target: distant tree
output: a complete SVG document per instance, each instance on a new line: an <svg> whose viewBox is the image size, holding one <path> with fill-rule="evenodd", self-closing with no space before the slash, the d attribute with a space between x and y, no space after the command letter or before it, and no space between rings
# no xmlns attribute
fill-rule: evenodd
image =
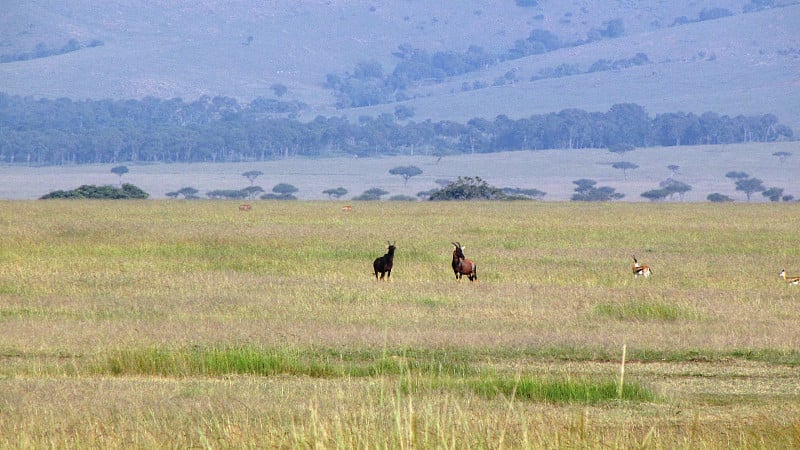
<svg viewBox="0 0 800 450"><path fill-rule="evenodd" d="M622 19L618 18L604 22L606 28L600 33L605 37L614 38L622 36L624 33L624 23Z"/></svg>
<svg viewBox="0 0 800 450"><path fill-rule="evenodd" d="M510 198L500 189L490 185L485 181L479 177L458 177L458 179L450 184L440 189L435 191L430 195L429 200L434 201L469 200L506 200Z"/></svg>
<svg viewBox="0 0 800 450"><path fill-rule="evenodd" d="M672 174L672 176L676 176L679 172L680 168L680 166L673 164L669 165L667 167L670 171Z"/></svg>
<svg viewBox="0 0 800 450"><path fill-rule="evenodd" d="M711 202L733 202L733 199L726 195L725 195L718 193L712 193L707 196L707 200Z"/></svg>
<svg viewBox="0 0 800 450"><path fill-rule="evenodd" d="M439 190L435 188L424 191L421 191L416 194L418 198L424 199L426 200L430 198L431 194L432 195Z"/></svg>
<svg viewBox="0 0 800 450"><path fill-rule="evenodd" d="M670 194L668 190L661 188L663 189L656 189L647 191L640 194L642 197L646 198L651 201L657 201L664 200Z"/></svg>
<svg viewBox="0 0 800 450"><path fill-rule="evenodd" d="M254 199L257 195L263 193L264 191L262 187L258 186L250 186L243 188L241 191L245 192L250 199Z"/></svg>
<svg viewBox="0 0 800 450"><path fill-rule="evenodd" d="M353 77L357 79L363 79L370 78L383 79L383 69L381 63L375 60L371 60L369 61L362 61L356 64L353 73Z"/></svg>
<svg viewBox="0 0 800 450"><path fill-rule="evenodd" d="M613 144L608 147L609 152L616 153L620 154L622 158L626 152L634 150L635 146L629 143L622 142L620 143Z"/></svg>
<svg viewBox="0 0 800 450"><path fill-rule="evenodd" d="M756 192L762 192L766 190L761 179L755 178L744 178L736 181L736 190L744 192L747 198L748 203L749 202L752 194Z"/></svg>
<svg viewBox="0 0 800 450"><path fill-rule="evenodd" d="M789 202L795 199L793 195L784 195L782 198L783 201L785 202Z"/></svg>
<svg viewBox="0 0 800 450"><path fill-rule="evenodd" d="M274 186L272 190L275 193L282 196L288 197L299 191L299 189L293 185L286 183L279 183Z"/></svg>
<svg viewBox="0 0 800 450"><path fill-rule="evenodd" d="M572 195L571 200L576 201L588 201L592 202L617 200L623 198L624 194L615 192L615 189L607 186L596 187L596 181L587 179L579 179L572 182L577 186L575 189L575 194Z"/></svg>
<svg viewBox="0 0 800 450"><path fill-rule="evenodd" d="M338 199L343 196L347 194L348 190L342 187L338 187L336 188L328 189L323 191L322 193L326 195L331 199Z"/></svg>
<svg viewBox="0 0 800 450"><path fill-rule="evenodd" d="M383 196L389 193L381 188L370 188L362 193L362 194L353 198L353 200L368 201L375 201L380 200L382 196Z"/></svg>
<svg viewBox="0 0 800 450"><path fill-rule="evenodd" d="M640 167L637 164L629 162L623 161L620 162L612 163L612 167L616 169L621 169L623 172L625 180L626 178L627 180L627 170L634 170Z"/></svg>
<svg viewBox="0 0 800 450"><path fill-rule="evenodd" d="M397 120L404 120L413 117L415 113L413 108L409 106L405 105L397 105L394 110L394 115Z"/></svg>
<svg viewBox="0 0 800 450"><path fill-rule="evenodd" d="M780 162L784 163L788 157L792 155L792 152L780 151L772 154L772 156L774 156L778 157Z"/></svg>
<svg viewBox="0 0 800 450"><path fill-rule="evenodd" d="M775 187L762 191L762 195L767 198L772 202L776 202L780 201L783 194L784 189Z"/></svg>
<svg viewBox="0 0 800 450"><path fill-rule="evenodd" d="M255 180L255 179L264 174L263 173L263 172L256 170L252 170L242 173L242 176L246 177L250 182L252 186Z"/></svg>
<svg viewBox="0 0 800 450"><path fill-rule="evenodd" d="M206 192L206 196L212 199L242 199L247 197L248 193L243 190L214 190Z"/></svg>
<svg viewBox="0 0 800 450"><path fill-rule="evenodd" d="M119 185L122 186L122 176L127 173L129 172L129 170L126 166L122 165L118 166L116 166L111 169L111 172L119 176Z"/></svg>
<svg viewBox="0 0 800 450"><path fill-rule="evenodd" d="M535 29L531 31L527 40L535 46L538 45L542 47L543 52L548 52L560 48L562 44L558 36L547 30L539 29Z"/></svg>
<svg viewBox="0 0 800 450"><path fill-rule="evenodd" d="M748 178L749 176L746 172L738 171L730 171L725 174L725 177L730 178L735 180L739 180Z"/></svg>
<svg viewBox="0 0 800 450"><path fill-rule="evenodd" d="M389 170L389 174L402 176L405 184L407 184L408 179L415 176L422 174L423 172L421 169L415 166L399 166Z"/></svg>
<svg viewBox="0 0 800 450"><path fill-rule="evenodd" d="M288 92L288 88L284 85L281 83L275 83L270 86L270 88L276 97L281 97L287 93Z"/></svg>
<svg viewBox="0 0 800 450"><path fill-rule="evenodd" d="M200 192L198 190L192 187L185 187L173 192L169 192L165 195L172 198L176 198L181 195L186 199L196 199L200 198L196 195Z"/></svg>
<svg viewBox="0 0 800 450"><path fill-rule="evenodd" d="M701 21L712 20L721 18L733 15L731 11L725 8L715 7L705 8L699 13L698 20Z"/></svg>
<svg viewBox="0 0 800 450"><path fill-rule="evenodd" d="M670 178L666 180L659 183L659 186L666 191L668 196L671 198L676 194L678 194L681 201L684 199L684 194L692 190L692 186L686 183Z"/></svg>

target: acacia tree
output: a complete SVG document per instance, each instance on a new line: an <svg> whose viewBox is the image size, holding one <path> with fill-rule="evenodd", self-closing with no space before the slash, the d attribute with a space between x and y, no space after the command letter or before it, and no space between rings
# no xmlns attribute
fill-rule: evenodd
<svg viewBox="0 0 800 450"><path fill-rule="evenodd" d="M733 199L726 195L718 193L712 193L707 196L707 200L711 202L733 202Z"/></svg>
<svg viewBox="0 0 800 450"><path fill-rule="evenodd" d="M655 189L644 192L640 194L642 197L646 198L651 201L657 201L664 200L669 194L668 190L661 188L663 189Z"/></svg>
<svg viewBox="0 0 800 450"><path fill-rule="evenodd" d="M195 199L200 198L196 195L200 192L198 190L192 187L184 187L177 191L171 192L166 193L166 196L172 198L176 198L181 195L186 199Z"/></svg>
<svg viewBox="0 0 800 450"><path fill-rule="evenodd" d="M739 180L748 178L749 176L750 175L745 172L741 171L730 171L725 174L725 177L730 178L734 180Z"/></svg>
<svg viewBox="0 0 800 450"><path fill-rule="evenodd" d="M680 169L680 167L679 165L671 164L666 167L671 171L672 175L672 176L676 176L678 173Z"/></svg>
<svg viewBox="0 0 800 450"><path fill-rule="evenodd" d="M116 166L111 169L111 172L119 176L119 185L122 186L122 176L127 173L129 172L129 170L126 166L122 165L118 166Z"/></svg>
<svg viewBox="0 0 800 450"><path fill-rule="evenodd" d="M245 192L250 199L254 199L257 195L264 192L263 188L259 186L251 186L253 185L246 187L240 191Z"/></svg>
<svg viewBox="0 0 800 450"><path fill-rule="evenodd" d="M274 186L272 190L273 194L268 194L262 195L261 199L270 199L291 200L295 200L296 198L293 194L299 191L299 189L293 185L286 183L279 183Z"/></svg>
<svg viewBox="0 0 800 450"><path fill-rule="evenodd" d="M362 193L362 194L354 198L354 200L371 201L380 200L382 196L383 196L389 193L381 188L370 188Z"/></svg>
<svg viewBox="0 0 800 450"><path fill-rule="evenodd" d="M780 201L783 196L783 188L772 187L762 192L762 195L767 198L772 202L776 202Z"/></svg>
<svg viewBox="0 0 800 450"><path fill-rule="evenodd" d="M254 185L254 180L258 177L264 174L263 173L263 172L255 170L251 170L253 171L248 171L243 173L242 176L246 177L250 182L252 187L253 183Z"/></svg>
<svg viewBox="0 0 800 450"><path fill-rule="evenodd" d="M347 194L348 190L342 187L336 187L338 188L328 189L323 191L322 193L328 195L329 199L333 199L334 198L338 199L346 194Z"/></svg>
<svg viewBox="0 0 800 450"><path fill-rule="evenodd" d="M780 163L784 163L788 157L792 155L792 152L780 151L772 154L772 156L775 156L779 158Z"/></svg>
<svg viewBox="0 0 800 450"><path fill-rule="evenodd" d="M404 180L404 184L407 184L408 179L415 176L422 174L423 172L421 169L415 166L399 166L389 170L389 173L393 175L398 175L402 176Z"/></svg>
<svg viewBox="0 0 800 450"><path fill-rule="evenodd" d="M766 190L763 184L762 180L755 178L745 178L736 181L736 190L744 192L747 198L748 203L749 202L753 193L758 192L762 192Z"/></svg>
<svg viewBox="0 0 800 450"><path fill-rule="evenodd" d="M666 191L668 196L671 198L676 194L678 194L681 201L684 199L684 194L692 190L692 186L686 183L670 178L660 183L659 186Z"/></svg>
<svg viewBox="0 0 800 450"><path fill-rule="evenodd" d="M607 186L596 187L597 182L595 180L585 179L580 179L572 182L576 185L575 191L576 193L572 195L571 200L576 201L606 201L617 200L623 198L624 194L615 192L615 189Z"/></svg>
<svg viewBox="0 0 800 450"><path fill-rule="evenodd" d="M634 170L640 167L637 164L629 162L623 161L620 162L612 163L612 167L616 169L621 169L623 172L624 178L627 179L627 170Z"/></svg>

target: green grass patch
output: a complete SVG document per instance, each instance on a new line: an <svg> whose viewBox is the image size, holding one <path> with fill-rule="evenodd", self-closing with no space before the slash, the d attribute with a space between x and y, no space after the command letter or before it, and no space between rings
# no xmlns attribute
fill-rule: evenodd
<svg viewBox="0 0 800 450"><path fill-rule="evenodd" d="M167 350L154 348L134 350L118 350L101 359L92 369L96 373L116 375L148 375L178 377L203 376L220 376L234 374L267 376L288 375L324 378L385 376L411 373L462 376L475 372L465 363L441 358L421 359L375 352L367 352L360 355L351 354L346 357L332 352L300 351L289 349L262 349L251 347L236 347L238 348L209 349Z"/></svg>
<svg viewBox="0 0 800 450"><path fill-rule="evenodd" d="M472 380L467 383L471 390L478 394L491 398L500 395L509 398L513 398L551 403L570 403L595 404L616 399L647 402L655 400L655 395L643 386L634 382L626 382L620 398L617 383L612 380L602 380L559 378L555 379L524 376L516 378L496 376Z"/></svg>
<svg viewBox="0 0 800 450"><path fill-rule="evenodd" d="M641 402L652 402L656 400L656 395L641 383L626 381L620 398L617 384L614 380L547 376L543 377L528 375L517 376L510 374L480 374L482 375L465 378L447 377L424 378L418 377L411 377L401 380L401 387L405 393L418 393L425 390L454 392L464 394L471 393L490 399L498 397L511 398L527 401L560 404L583 404L592 405L617 400Z"/></svg>

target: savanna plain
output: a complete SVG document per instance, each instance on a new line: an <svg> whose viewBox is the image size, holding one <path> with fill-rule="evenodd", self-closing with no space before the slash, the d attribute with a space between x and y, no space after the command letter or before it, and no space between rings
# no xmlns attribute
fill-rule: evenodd
<svg viewBox="0 0 800 450"><path fill-rule="evenodd" d="M800 289L777 277L781 269L800 276L798 204L483 202L357 202L346 212L341 202L254 201L249 212L228 201L19 201L0 202L0 448L155 448L800 448ZM478 283L457 282L450 267L454 240L477 265ZM390 282L375 281L371 261L384 253L387 240L397 244ZM653 269L651 278L634 278L631 269L633 255Z"/></svg>

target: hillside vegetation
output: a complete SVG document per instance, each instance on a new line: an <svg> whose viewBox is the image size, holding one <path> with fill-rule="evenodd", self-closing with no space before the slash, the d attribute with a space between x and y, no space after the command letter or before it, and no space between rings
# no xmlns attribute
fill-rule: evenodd
<svg viewBox="0 0 800 450"><path fill-rule="evenodd" d="M242 102L276 95L310 105L300 117L311 121L317 114L357 116L393 112L398 99L415 112L414 120L460 120L504 114L514 118L572 108L603 112L616 103L632 102L642 105L651 113L712 111L733 116L772 113L793 128L798 128L796 74L798 56L793 31L800 28L798 6L778 1L665 2L646 6L611 0L579 3L502 1L487 9L484 2L466 0L433 4L422 1L377 4L369 1L332 2L314 1L273 2L262 7L248 2L159 2L120 2L19 2L10 6L0 20L0 54L12 59L0 65L0 92L51 98L182 98L190 102L204 95L232 97ZM473 50L486 61L480 69L413 81L389 105L336 109L337 93L326 86L327 76L347 77L359 74L358 67L379 67L385 76L394 72L401 61L402 48L453 57ZM547 30L559 43L540 54L532 31ZM614 62L630 60L644 54L647 63L614 67ZM589 71L602 60L613 70ZM31 59L13 60L15 55L35 56Z"/></svg>

